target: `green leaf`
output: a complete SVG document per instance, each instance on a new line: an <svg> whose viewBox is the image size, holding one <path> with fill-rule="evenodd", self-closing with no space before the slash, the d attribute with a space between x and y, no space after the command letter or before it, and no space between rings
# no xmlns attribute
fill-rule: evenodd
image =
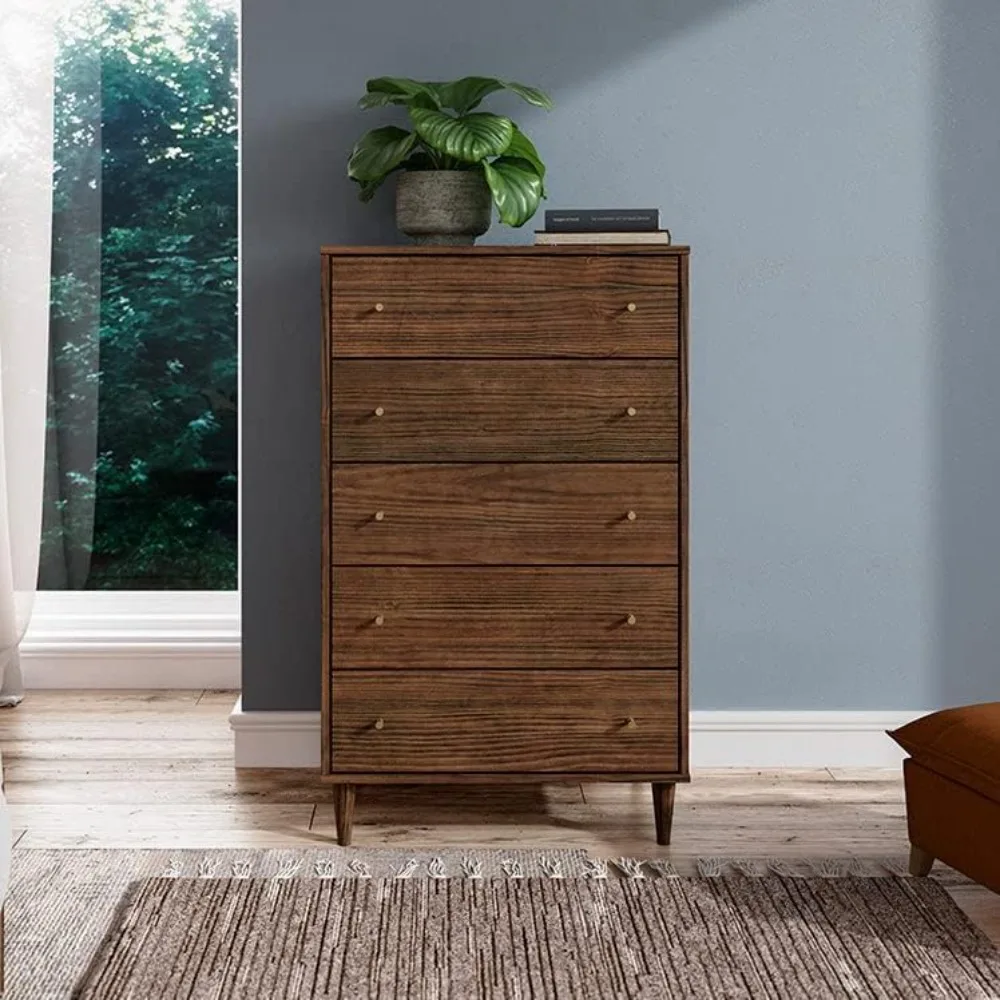
<svg viewBox="0 0 1000 1000"><path fill-rule="evenodd" d="M393 126L386 126L372 130L362 137L353 149L348 166L348 175L351 179L364 183L379 181L403 162L412 153L418 137L412 132Z"/></svg>
<svg viewBox="0 0 1000 1000"><path fill-rule="evenodd" d="M367 93L359 102L359 106L366 109L390 104L407 105L416 102L425 106L440 107L439 102L434 86L408 78L379 77L368 80L366 84Z"/></svg>
<svg viewBox="0 0 1000 1000"><path fill-rule="evenodd" d="M428 90L410 95L399 95L377 92L364 95L358 102L359 107L366 110L389 105L400 105L410 107L423 107L435 109L439 109L440 105L436 96Z"/></svg>
<svg viewBox="0 0 1000 1000"><path fill-rule="evenodd" d="M359 195L359 199L365 203L370 202L388 175L387 175L372 181L358 182L360 186Z"/></svg>
<svg viewBox="0 0 1000 1000"><path fill-rule="evenodd" d="M543 183L533 164L525 159L503 157L491 163L484 163L483 168L502 222L513 227L521 227L536 213L543 194Z"/></svg>
<svg viewBox="0 0 1000 1000"><path fill-rule="evenodd" d="M452 82L430 84L441 107L453 109L459 114L465 114L479 106L483 99L493 93L505 89L510 90L531 104L549 110L552 106L551 100L540 90L520 84L487 77L469 76Z"/></svg>
<svg viewBox="0 0 1000 1000"><path fill-rule="evenodd" d="M406 98L401 95L392 94L384 92L374 92L372 93L367 93L358 101L358 106L363 109L370 109L384 106L392 104L406 104Z"/></svg>
<svg viewBox="0 0 1000 1000"><path fill-rule="evenodd" d="M536 148L530 139L515 125L513 135L510 143L504 154L506 157L523 159L532 163L540 177L544 179L546 171L545 166L540 157Z"/></svg>
<svg viewBox="0 0 1000 1000"><path fill-rule="evenodd" d="M401 165L403 169L410 170L426 170L439 169L430 154L425 150L421 148L417 148L407 160Z"/></svg>
<svg viewBox="0 0 1000 1000"><path fill-rule="evenodd" d="M553 102L544 92L539 89L514 82L508 82L504 86L519 96L528 103L534 106L539 107L545 110L551 110L553 107Z"/></svg>
<svg viewBox="0 0 1000 1000"><path fill-rule="evenodd" d="M514 128L513 122L506 117L488 113L471 114L456 118L443 112L422 108L410 108L410 116L420 137L432 148L467 163L477 163L488 157L501 155L506 151L512 139Z"/></svg>
<svg viewBox="0 0 1000 1000"><path fill-rule="evenodd" d="M505 87L503 82L494 78L469 76L449 83L441 83L433 85L442 108L450 108L461 114L465 114L479 105L486 96Z"/></svg>

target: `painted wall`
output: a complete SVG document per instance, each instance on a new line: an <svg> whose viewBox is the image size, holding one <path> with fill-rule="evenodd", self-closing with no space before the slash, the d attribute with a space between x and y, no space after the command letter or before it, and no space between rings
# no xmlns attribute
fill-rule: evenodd
<svg viewBox="0 0 1000 1000"><path fill-rule="evenodd" d="M322 0L244 0L243 471L244 706L248 709L316 709L320 693L319 244L395 241L389 190L364 207L343 175L346 154L361 131L385 119L354 108L366 77L387 74L444 78L485 71L544 86L558 103L550 115L500 100L533 136L550 167L550 205L660 205L677 241L692 244L691 471L692 704L699 709L905 709L1000 697L1000 115L1000 5L993 0L629 0L506 0L502 17L475 0L341 4ZM489 241L530 241L530 226L520 233L493 229Z"/></svg>

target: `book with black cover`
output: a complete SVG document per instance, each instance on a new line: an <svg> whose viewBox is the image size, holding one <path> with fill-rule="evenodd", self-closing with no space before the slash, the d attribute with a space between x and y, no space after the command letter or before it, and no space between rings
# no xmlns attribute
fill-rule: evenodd
<svg viewBox="0 0 1000 1000"><path fill-rule="evenodd" d="M659 209L583 209L577 210L545 210L545 231L550 232L634 232L655 231L659 229Z"/></svg>

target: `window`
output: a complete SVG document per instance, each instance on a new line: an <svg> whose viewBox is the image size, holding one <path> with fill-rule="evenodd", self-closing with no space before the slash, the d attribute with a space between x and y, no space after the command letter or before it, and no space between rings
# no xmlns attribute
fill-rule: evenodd
<svg viewBox="0 0 1000 1000"><path fill-rule="evenodd" d="M238 177L237 0L88 0L66 19L56 78L53 268L46 485L39 589L46 590L235 590L237 583L237 194Z"/></svg>

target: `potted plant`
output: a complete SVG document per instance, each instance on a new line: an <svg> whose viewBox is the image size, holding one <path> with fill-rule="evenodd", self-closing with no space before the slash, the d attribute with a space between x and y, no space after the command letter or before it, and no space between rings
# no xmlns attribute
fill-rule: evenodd
<svg viewBox="0 0 1000 1000"><path fill-rule="evenodd" d="M503 224L519 228L533 216L544 194L545 167L532 141L506 116L475 110L489 94L507 89L534 106L549 110L553 102L538 89L493 78L469 77L446 83L423 82L405 78L383 77L367 81L367 92L358 103L366 109L398 104L408 110L412 131L391 125L372 129L355 146L348 163L348 176L360 186L359 198L367 203L390 174L399 171L396 198L397 227L418 243L469 245L490 227L493 203Z"/></svg>

